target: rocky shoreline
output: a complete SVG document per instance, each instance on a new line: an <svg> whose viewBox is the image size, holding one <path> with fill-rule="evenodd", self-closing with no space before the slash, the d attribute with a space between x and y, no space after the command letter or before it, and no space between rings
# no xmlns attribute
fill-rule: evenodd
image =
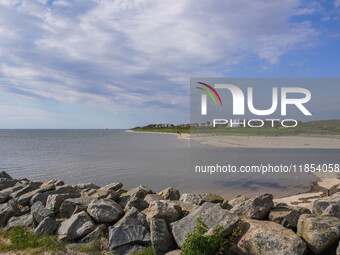
<svg viewBox="0 0 340 255"><path fill-rule="evenodd" d="M232 234L238 224L242 224L242 231L233 245L224 251L225 255L231 254L256 255L285 255L322 254L327 255L340 254L339 242L340 236L340 193L335 193L330 196L316 199L307 207L290 205L274 202L272 194L263 194L250 198L242 195L228 201L216 194L195 194L183 193L171 187L165 189L157 193L143 186L127 189L120 183L112 183L103 187L98 186L92 183L84 183L73 185L69 185L60 180L51 180L43 183L31 181L26 179L14 179L5 172L0 172L0 227L9 230L17 226L23 226L31 229L37 234L51 235L56 234L58 239L69 243L68 247L77 247L96 238L107 238L108 248L116 254L129 254L152 246L157 254L166 254L171 255L182 254L181 249L189 233L193 232L198 217L202 218L208 228L206 235L210 235L218 225L223 227L222 236L226 237Z"/></svg>

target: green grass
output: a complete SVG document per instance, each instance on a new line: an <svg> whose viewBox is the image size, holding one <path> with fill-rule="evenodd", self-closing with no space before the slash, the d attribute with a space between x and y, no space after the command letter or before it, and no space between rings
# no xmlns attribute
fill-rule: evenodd
<svg viewBox="0 0 340 255"><path fill-rule="evenodd" d="M190 127L139 127L131 129L134 131L155 132L165 132L174 133L178 132L185 133L189 133L190 131Z"/></svg>
<svg viewBox="0 0 340 255"><path fill-rule="evenodd" d="M131 253L128 255L156 255L156 254L152 247L149 247L141 251Z"/></svg>
<svg viewBox="0 0 340 255"><path fill-rule="evenodd" d="M26 229L22 227L16 227L11 230L7 231L0 229L0 251L13 251L17 250L24 251L31 255L40 254L47 251L54 252L66 251L64 243L60 241L54 236L37 235ZM2 239L8 239L10 242L6 242Z"/></svg>
<svg viewBox="0 0 340 255"><path fill-rule="evenodd" d="M92 253L100 252L102 250L101 243L100 239L93 239L88 243L84 244L79 250L80 252L89 253L91 254Z"/></svg>

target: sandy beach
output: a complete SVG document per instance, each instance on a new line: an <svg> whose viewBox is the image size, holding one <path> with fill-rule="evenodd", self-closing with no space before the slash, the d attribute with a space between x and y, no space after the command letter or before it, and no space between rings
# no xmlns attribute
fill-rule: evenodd
<svg viewBox="0 0 340 255"><path fill-rule="evenodd" d="M274 136L230 136L222 135L200 134L191 134L190 139L196 140L203 144L218 147L260 148L298 148L309 149L313 148L322 149L340 149L340 136L315 137L297 136L282 136L278 137Z"/></svg>

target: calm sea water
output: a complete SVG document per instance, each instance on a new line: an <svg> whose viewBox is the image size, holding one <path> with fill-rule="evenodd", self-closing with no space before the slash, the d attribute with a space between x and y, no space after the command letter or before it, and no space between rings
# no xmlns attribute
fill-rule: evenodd
<svg viewBox="0 0 340 255"><path fill-rule="evenodd" d="M92 182L100 186L115 182L122 182L125 187L133 187L143 185L157 191L170 186L176 187L183 192L216 192L228 197L241 193L252 194L267 192L284 195L305 191L316 178L309 174L269 174L265 175L257 174L198 174L194 172L194 165L221 164L248 165L266 163L278 164L293 163L337 163L340 154L340 150L258 149L230 148L216 148L200 144L194 141L179 139L176 135L166 134L130 133L123 130L0 130L0 171L5 170L15 178L22 177L37 181L44 181L52 179L61 179L70 184L85 182Z"/></svg>

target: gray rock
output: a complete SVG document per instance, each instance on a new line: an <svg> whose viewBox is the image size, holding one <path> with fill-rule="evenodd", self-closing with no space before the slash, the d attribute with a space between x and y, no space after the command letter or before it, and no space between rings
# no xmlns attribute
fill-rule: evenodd
<svg viewBox="0 0 340 255"><path fill-rule="evenodd" d="M183 194L182 194L179 200L183 202L190 202L196 204L201 205L206 202L215 203L219 203L223 202L224 199L220 196L216 194L211 193L203 194L195 194L185 193Z"/></svg>
<svg viewBox="0 0 340 255"><path fill-rule="evenodd" d="M47 181L42 184L41 186L42 188L44 187L48 187L52 185L56 187L59 186L61 186L65 185L64 181L55 179L54 179Z"/></svg>
<svg viewBox="0 0 340 255"><path fill-rule="evenodd" d="M262 194L256 197L257 198L247 200L243 202L237 204L229 211L241 217L244 217L250 219L257 219L259 220L264 219L269 211L273 206L273 196L270 194Z"/></svg>
<svg viewBox="0 0 340 255"><path fill-rule="evenodd" d="M340 219L340 206L336 204L331 204L323 211L322 215L326 215L338 218Z"/></svg>
<svg viewBox="0 0 340 255"><path fill-rule="evenodd" d="M22 226L28 227L35 228L36 224L31 214L26 214L24 215L11 217L8 222L5 228L3 229L8 230L9 230L15 227Z"/></svg>
<svg viewBox="0 0 340 255"><path fill-rule="evenodd" d="M233 207L236 206L236 205L246 201L247 200L251 199L250 198L245 196L238 196L228 201L228 204Z"/></svg>
<svg viewBox="0 0 340 255"><path fill-rule="evenodd" d="M172 236L169 231L168 228L166 221L163 219L152 218L150 222L151 240L152 245L154 249L157 253L162 252L166 252L170 250L173 245L173 240Z"/></svg>
<svg viewBox="0 0 340 255"><path fill-rule="evenodd" d="M59 239L62 240L69 241L77 239L87 235L88 234L94 230L96 226L95 225L90 217L86 212L83 211L76 214L75 214L70 218L62 222L58 230Z"/></svg>
<svg viewBox="0 0 340 255"><path fill-rule="evenodd" d="M167 200L160 200L158 201L153 201L150 203L146 213L147 221L149 221L153 218L158 218L163 219L168 223L170 223L179 220L182 216L183 215L181 207L174 202Z"/></svg>
<svg viewBox="0 0 340 255"><path fill-rule="evenodd" d="M247 220L244 225L246 232L241 238L237 245L237 246L242 252L246 254L259 255L288 255L302 255L306 250L306 246L304 242L291 230L284 228L283 226L273 222L267 221Z"/></svg>
<svg viewBox="0 0 340 255"><path fill-rule="evenodd" d="M69 218L74 214L84 210L85 211L86 211L88 206L94 199L90 197L80 197L78 198L70 198L65 200L61 205L59 211L60 209L60 213L58 215L59 218Z"/></svg>
<svg viewBox="0 0 340 255"><path fill-rule="evenodd" d="M144 200L137 197L134 197L128 201L124 209L125 212L129 211L132 207L134 207L139 210L142 211L147 208L149 207L149 203Z"/></svg>
<svg viewBox="0 0 340 255"><path fill-rule="evenodd" d="M105 189L110 190L117 191L124 186L123 185L122 183L112 183L107 185L106 185L100 189Z"/></svg>
<svg viewBox="0 0 340 255"><path fill-rule="evenodd" d="M128 245L136 245L136 244L145 246L150 245L151 241L150 234L147 228L143 226L139 225L121 225L117 227L110 227L109 230L109 249L114 250L117 254L117 249L120 247Z"/></svg>
<svg viewBox="0 0 340 255"><path fill-rule="evenodd" d="M196 225L196 219L201 216L204 223L206 223L209 228L208 234L210 234L218 224L219 225L223 226L224 230L222 234L224 236L230 234L236 225L240 218L226 210L222 209L219 205L210 203L204 203L203 205L180 220L177 221L170 224L172 233L175 240L178 246L181 247L183 244L188 234L193 232Z"/></svg>
<svg viewBox="0 0 340 255"><path fill-rule="evenodd" d="M229 203L229 200L225 200L227 199L223 200L223 201L220 205L222 209L230 210L232 207Z"/></svg>
<svg viewBox="0 0 340 255"><path fill-rule="evenodd" d="M121 194L121 195L118 201L122 208L124 208L129 200L135 197L137 197L141 199L144 199L147 194L153 194L152 190L149 189L143 186L138 186L138 187L127 191L126 193Z"/></svg>
<svg viewBox="0 0 340 255"><path fill-rule="evenodd" d="M110 199L116 201L118 200L120 196L123 192L122 190L115 191L113 190L109 190L109 194L105 197L108 199Z"/></svg>
<svg viewBox="0 0 340 255"><path fill-rule="evenodd" d="M185 216L189 214L191 212L195 210L201 206L190 202L176 201L172 200L172 202L173 202L180 206L182 210L183 214L183 216Z"/></svg>
<svg viewBox="0 0 340 255"><path fill-rule="evenodd" d="M335 243L339 241L340 235L340 219L334 217L326 216L319 216L311 214L302 214L299 219L297 230L297 234L305 240L310 250L317 254L320 254Z"/></svg>
<svg viewBox="0 0 340 255"><path fill-rule="evenodd" d="M24 194L20 196L17 200L20 205L28 205L29 203L29 202L33 196L42 191L41 190L39 187L38 189L36 189L30 192Z"/></svg>
<svg viewBox="0 0 340 255"><path fill-rule="evenodd" d="M1 190L1 194L2 193L9 195L16 191L21 189L27 185L28 184L25 184L17 182L14 186Z"/></svg>
<svg viewBox="0 0 340 255"><path fill-rule="evenodd" d="M108 225L106 224L99 224L93 231L85 236L85 237L81 239L81 242L88 242L94 239L100 238L105 236L106 231L107 233Z"/></svg>
<svg viewBox="0 0 340 255"><path fill-rule="evenodd" d="M44 207L42 203L39 201L35 203L34 203L31 208L31 213L35 221L39 223L45 218L48 217L54 217L54 212Z"/></svg>
<svg viewBox="0 0 340 255"><path fill-rule="evenodd" d="M6 203L0 204L0 227L5 227L7 224L10 218L15 215L18 210L18 207L16 201L12 200L11 200Z"/></svg>
<svg viewBox="0 0 340 255"><path fill-rule="evenodd" d="M93 200L88 206L87 211L92 218L98 223L106 223L118 221L123 215L124 212L120 205L113 201L109 199L101 199L99 200Z"/></svg>
<svg viewBox="0 0 340 255"><path fill-rule="evenodd" d="M151 203L149 202L157 200L161 200L165 199L161 196L156 194L149 194L145 196L144 200L148 203Z"/></svg>
<svg viewBox="0 0 340 255"><path fill-rule="evenodd" d="M0 178L3 178L12 179L12 178L7 172L3 171L1 171L0 174Z"/></svg>
<svg viewBox="0 0 340 255"><path fill-rule="evenodd" d="M17 181L12 179L4 178L0 178L0 190L2 190L13 186Z"/></svg>
<svg viewBox="0 0 340 255"><path fill-rule="evenodd" d="M124 245L119 247L115 249L114 254L119 255L135 254L136 252L140 252L144 250L146 247L143 246L138 244L134 244L136 245Z"/></svg>
<svg viewBox="0 0 340 255"><path fill-rule="evenodd" d="M70 185L62 185L55 188L54 186L53 187L51 190L47 190L43 192L40 192L36 194L33 196L32 197L30 201L30 205L33 205L35 202L40 201L45 206L49 195L60 194L78 194L76 189ZM55 189L54 191L54 187Z"/></svg>
<svg viewBox="0 0 340 255"><path fill-rule="evenodd" d="M4 202L8 201L9 197L9 195L5 193L0 192L0 204L2 203L6 203Z"/></svg>
<svg viewBox="0 0 340 255"><path fill-rule="evenodd" d="M317 200L312 202L312 210L313 214L321 215L325 209L329 206L329 202L323 201L319 201Z"/></svg>
<svg viewBox="0 0 340 255"><path fill-rule="evenodd" d="M124 225L139 225L143 226L148 227L148 222L147 224L146 216L137 209L133 207L113 226L117 227L123 224Z"/></svg>
<svg viewBox="0 0 340 255"><path fill-rule="evenodd" d="M179 200L180 198L180 193L177 189L170 187L167 188L159 192L158 195L162 196L164 198L162 199L169 200Z"/></svg>
<svg viewBox="0 0 340 255"><path fill-rule="evenodd" d="M298 211L283 207L275 207L270 211L269 216L269 220L277 223L280 224L286 228L292 229L296 229L299 217L300 217L300 213Z"/></svg>
<svg viewBox="0 0 340 255"><path fill-rule="evenodd" d="M89 182L90 183L83 183L74 185L75 188L80 189L99 189L100 187L94 184Z"/></svg>
<svg viewBox="0 0 340 255"><path fill-rule="evenodd" d="M39 186L33 183L31 184L29 184L18 190L10 194L10 195L12 198L16 198L21 196L38 188Z"/></svg>
<svg viewBox="0 0 340 255"><path fill-rule="evenodd" d="M50 217L47 217L43 219L35 229L34 232L37 234L51 235L52 234L55 232L58 226L58 222L54 219Z"/></svg>
<svg viewBox="0 0 340 255"><path fill-rule="evenodd" d="M81 196L78 194L52 194L47 197L46 204L46 208L56 213L58 213L61 205L66 199L71 198L77 198Z"/></svg>

